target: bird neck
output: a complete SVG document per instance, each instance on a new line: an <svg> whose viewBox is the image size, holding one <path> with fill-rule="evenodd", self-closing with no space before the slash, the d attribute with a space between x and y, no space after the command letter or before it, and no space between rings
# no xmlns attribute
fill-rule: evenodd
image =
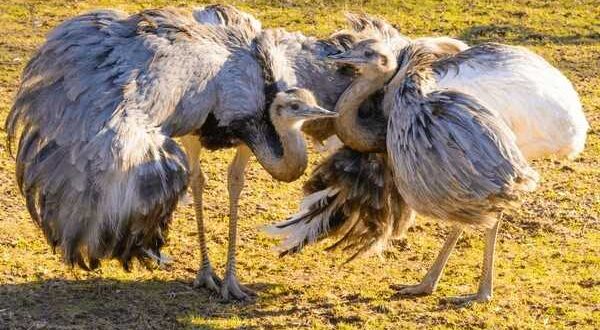
<svg viewBox="0 0 600 330"><path fill-rule="evenodd" d="M305 171L308 162L306 142L300 130L301 123L298 122L293 124L276 120L270 125L263 125L257 130L254 138L250 139L247 143L264 169L274 178L280 181L289 182L293 181L300 177Z"/></svg>
<svg viewBox="0 0 600 330"><path fill-rule="evenodd" d="M350 148L363 152L369 152L380 151L385 143L380 137L386 135L381 132L377 132L371 127L366 126L361 120L359 114L360 105L372 94L384 87L386 82L392 73L374 77L360 76L355 79L339 98L336 105L336 112L340 113L335 123L337 136Z"/></svg>

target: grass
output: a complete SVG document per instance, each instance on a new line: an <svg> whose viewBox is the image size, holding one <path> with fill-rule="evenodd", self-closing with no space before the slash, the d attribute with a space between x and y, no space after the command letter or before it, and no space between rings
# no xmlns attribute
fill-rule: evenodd
<svg viewBox="0 0 600 330"><path fill-rule="evenodd" d="M0 329L158 328L243 329L265 328L368 329L431 328L563 328L600 329L600 195L597 187L600 181L600 9L596 1L411 1L286 1L232 1L243 9L252 12L268 27L279 26L322 37L343 26L343 10L361 10L386 17L409 36L453 35L472 43L494 41L524 45L534 49L563 71L576 85L592 127L586 152L574 161L543 160L534 163L543 178L540 189L528 197L520 211L509 216L500 233L494 301L464 309L455 309L438 303L441 297L475 291L479 274L483 244L480 232L468 232L460 241L434 296L410 299L396 297L393 285L418 282L432 262L448 229L426 219L411 231L407 244L391 247L384 257L363 259L340 268L344 256L337 253L326 254L317 246L298 256L279 259L271 248L276 242L261 233L258 227L281 219L296 210L302 179L292 184L273 182L255 161L248 171L247 187L242 195L239 258L239 276L260 294L252 304L223 304L205 291L190 288L199 262L196 228L191 206L178 207L166 252L175 260L170 268L150 271L138 267L131 273L124 272L115 262L108 262L98 271L87 273L64 266L47 246L39 229L33 226L14 181L14 162L4 144L0 144ZM31 0L0 3L0 121L4 121L18 86L19 73L46 33L65 18L94 8L113 7L132 12L145 8L166 6L191 7L199 3L182 1L136 1L114 0L84 1ZM223 271L227 232L225 168L232 155L230 151L206 154L203 163L209 177L206 211L209 247L217 272ZM314 165L320 156L311 154L311 161ZM6 134L0 130L0 141Z"/></svg>

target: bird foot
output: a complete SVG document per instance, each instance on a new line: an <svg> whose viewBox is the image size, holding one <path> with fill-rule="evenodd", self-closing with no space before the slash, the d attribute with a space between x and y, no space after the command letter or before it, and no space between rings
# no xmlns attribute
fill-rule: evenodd
<svg viewBox="0 0 600 330"><path fill-rule="evenodd" d="M196 278L193 283L193 288L200 288L204 287L215 293L220 293L220 286L222 282L220 278L213 272L212 267L208 266L209 267L202 267L198 272Z"/></svg>
<svg viewBox="0 0 600 330"><path fill-rule="evenodd" d="M458 307L467 307L475 303L482 303L489 302L492 298L491 294L478 293L470 294L453 297L442 298L441 302L445 304L450 304L454 305Z"/></svg>
<svg viewBox="0 0 600 330"><path fill-rule="evenodd" d="M401 296L422 296L431 295L434 289L434 288L430 283L422 282L421 283L414 285L408 285L399 287L398 290L397 294Z"/></svg>
<svg viewBox="0 0 600 330"><path fill-rule="evenodd" d="M245 301L249 301L256 296L255 292L245 286L240 284L236 276L231 275L227 275L221 287L221 297L224 302L228 302L232 300Z"/></svg>

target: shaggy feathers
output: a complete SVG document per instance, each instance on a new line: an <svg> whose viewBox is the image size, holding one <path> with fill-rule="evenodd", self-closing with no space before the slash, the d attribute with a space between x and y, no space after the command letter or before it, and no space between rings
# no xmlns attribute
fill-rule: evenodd
<svg viewBox="0 0 600 330"><path fill-rule="evenodd" d="M385 154L361 153L348 148L342 148L320 163L304 186L305 196L300 206L299 212L286 220L268 228L269 233L281 236L284 240L280 247L283 255L300 252L305 245L319 241L327 237L337 237L337 242L329 248L341 248L346 251L354 251L348 262L359 256L374 253L380 253L387 245L391 239L401 238L414 219L414 213L396 192L385 159Z"/></svg>
<svg viewBox="0 0 600 330"><path fill-rule="evenodd" d="M171 214L180 196L187 186L187 164L185 156L174 141L161 133L154 125L154 118L161 117L162 105L158 103L141 104L137 93L160 93L151 86L139 82L144 63L151 59L151 51L133 36L150 33L148 27L154 13L128 18L119 12L99 11L77 17L62 24L50 34L47 41L28 64L23 74L21 86L6 124L9 142L13 140L22 126L17 154L17 180L32 218L42 227L49 243L62 249L67 262L87 269L98 267L100 258L111 257L119 259L127 270L132 257L144 259L151 255L160 256L160 248L164 243ZM172 38L186 28L182 27L157 31L165 39ZM136 62L125 60L130 56L137 58Z"/></svg>
<svg viewBox="0 0 600 330"><path fill-rule="evenodd" d="M149 10L130 16L114 11L105 10L93 12L72 18L57 27L25 68L17 97L6 123L9 144L21 133L17 156L17 179L32 218L41 226L50 244L61 248L67 262L86 268L97 268L100 258L111 257L119 259L128 270L131 258L160 258L160 248L164 243L171 215L188 182L186 157L171 137L191 133L200 128L210 112L222 124L260 115L264 105L260 66L250 51L241 49L243 38L234 31L197 24L190 17L166 10ZM224 95L216 97L217 90ZM221 87L226 82L229 88Z"/></svg>
<svg viewBox="0 0 600 330"><path fill-rule="evenodd" d="M161 259L159 248L163 245L169 221L177 201L186 188L188 180L186 158L171 137L197 133L209 117L216 128L228 127L236 131L233 142L242 138L248 144L267 143L271 149L281 149L266 113L262 69L251 46L255 38L251 33L261 33L249 16L245 16L253 29L231 28L242 21L232 19L233 12L210 6L199 19L213 16L226 21L227 26L199 24L192 17L169 10L147 10L131 16L116 11L102 10L74 17L54 29L24 70L19 92L6 123L9 145L20 135L17 151L17 178L33 219L41 225L51 245L61 248L68 263L94 269L104 257L117 257L127 269L133 257ZM300 86L318 90L317 97L322 104L332 103L343 90L351 77L318 59L337 50L336 44L281 31L277 43L291 66L302 72L293 74ZM324 80L336 82L317 89Z"/></svg>
<svg viewBox="0 0 600 330"><path fill-rule="evenodd" d="M491 43L485 43L470 48L453 56L440 60L433 64L435 79L439 87L451 89L475 96L486 106L498 112L515 135L517 145L527 160L552 156L573 158L583 151L589 126L583 112L579 98L570 81L558 70L552 66L541 57L524 48Z"/></svg>
<svg viewBox="0 0 600 330"><path fill-rule="evenodd" d="M518 199L520 192L535 189L538 175L527 163L516 145L514 135L495 111L488 109L475 98L459 92L439 89L435 83L432 66L436 59L426 48L413 45L404 50L401 71L406 75L395 77L390 84L384 100L384 106L389 108L390 118L388 126L387 147L397 188L408 204L421 214L463 224L490 227L497 221L497 213Z"/></svg>

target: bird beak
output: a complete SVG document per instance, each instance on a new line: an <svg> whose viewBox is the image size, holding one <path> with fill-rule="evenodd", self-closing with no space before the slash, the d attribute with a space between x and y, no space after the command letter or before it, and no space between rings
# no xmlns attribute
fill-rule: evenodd
<svg viewBox="0 0 600 330"><path fill-rule="evenodd" d="M328 110L319 106L315 106L313 107L307 108L303 115L308 119L324 118L333 117L337 117L338 113L331 111Z"/></svg>
<svg viewBox="0 0 600 330"><path fill-rule="evenodd" d="M354 57L350 54L349 53L351 52L342 52L344 53L340 53L327 56L327 60L329 60L335 63L346 64L362 64L366 62L363 58Z"/></svg>

